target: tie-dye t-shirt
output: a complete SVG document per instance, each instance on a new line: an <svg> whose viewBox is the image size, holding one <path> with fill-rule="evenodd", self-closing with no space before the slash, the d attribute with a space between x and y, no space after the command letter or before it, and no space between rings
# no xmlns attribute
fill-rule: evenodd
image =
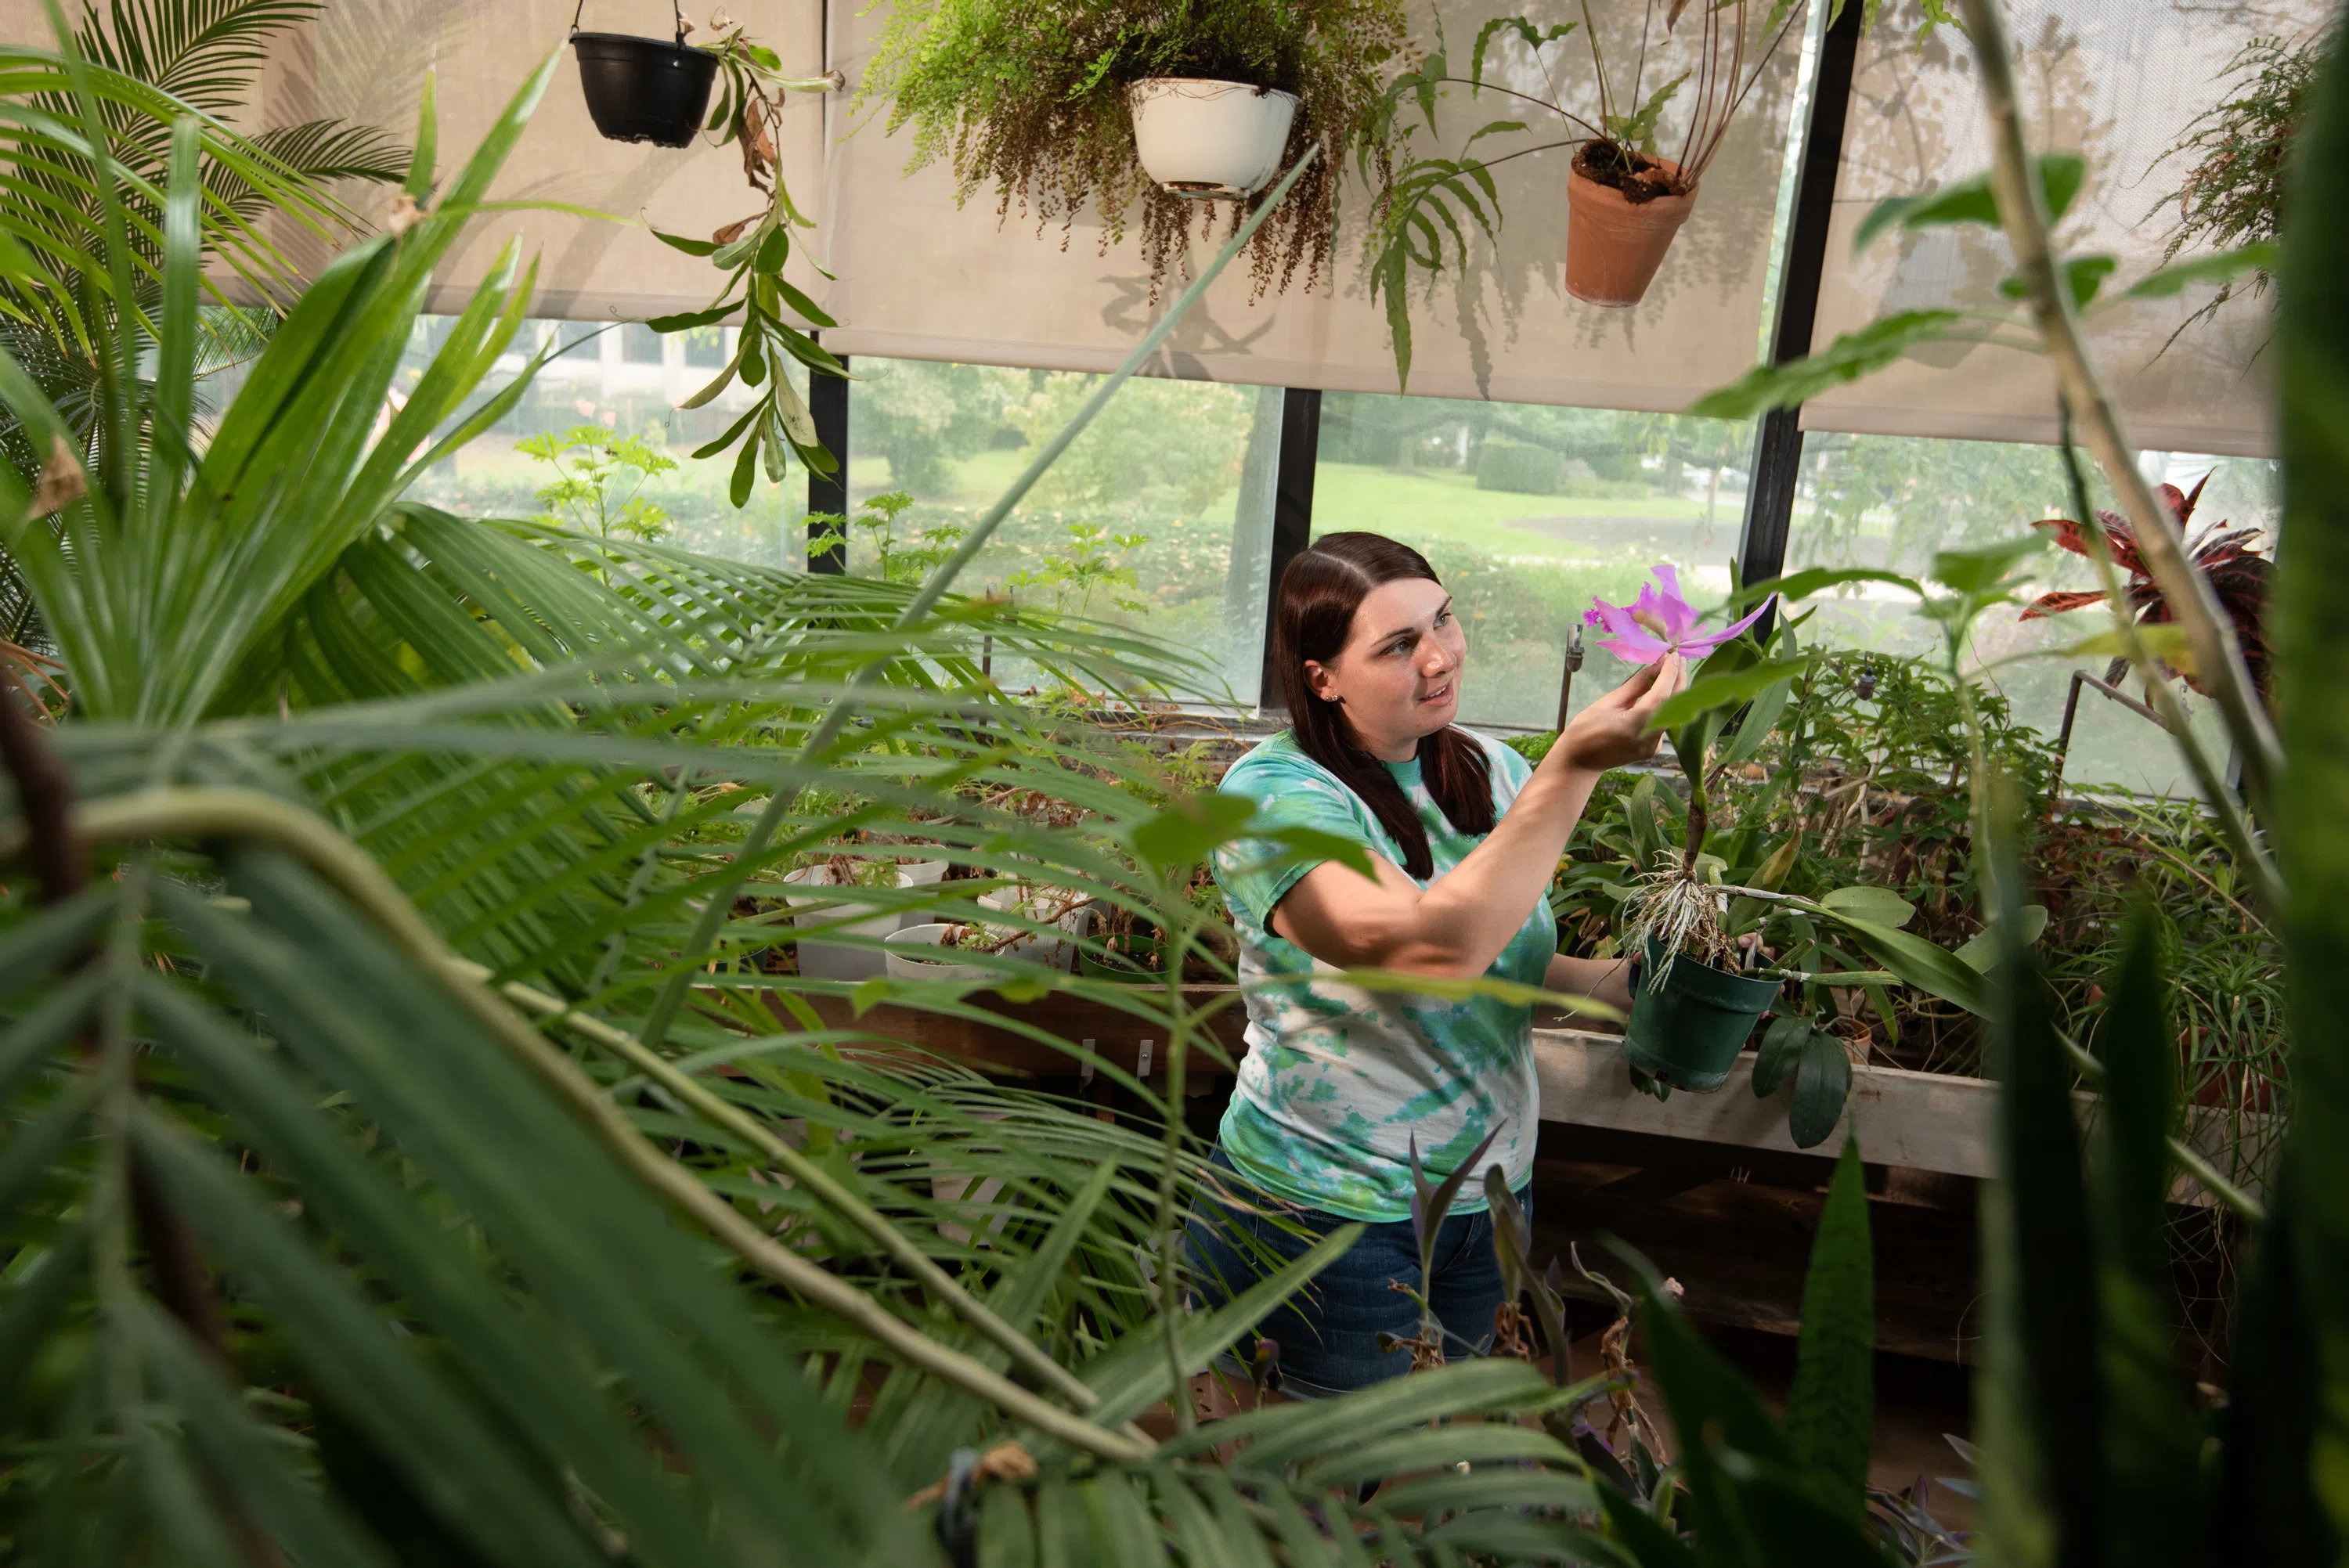
<svg viewBox="0 0 2349 1568"><path fill-rule="evenodd" d="M1413 1135L1430 1179L1453 1171L1495 1128L1500 1130L1483 1163L1500 1162L1514 1189L1527 1180L1537 1139L1537 1088L1530 1039L1531 1008L1486 998L1454 1001L1320 981L1250 995L1246 1053L1220 1141L1236 1169L1278 1197L1351 1219L1386 1222L1409 1217L1409 1145ZM1310 827L1357 841L1400 867L1405 857L1367 804L1282 733L1256 747L1231 768L1220 789L1248 797L1276 823ZM1338 971L1268 929L1270 910L1315 863L1265 841L1238 841L1216 851L1212 869L1238 929L1241 980ZM1428 831L1434 880L1440 879L1483 841L1455 830L1423 787L1417 760L1389 765ZM1556 947L1556 922L1545 900L1486 972L1495 977L1539 985ZM1477 736L1489 758L1496 812L1510 804L1531 773L1517 752ZM1454 1212L1476 1212L1485 1206L1480 1180L1463 1186Z"/></svg>

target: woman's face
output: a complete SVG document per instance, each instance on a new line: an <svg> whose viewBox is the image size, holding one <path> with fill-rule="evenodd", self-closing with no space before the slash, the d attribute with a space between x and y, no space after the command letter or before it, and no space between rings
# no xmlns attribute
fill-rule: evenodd
<svg viewBox="0 0 2349 1568"><path fill-rule="evenodd" d="M1415 754L1418 740L1450 725L1459 710L1459 683L1464 658L1464 635L1454 615L1450 596L1439 583L1423 579L1400 579L1373 588L1355 610L1346 645L1328 663L1308 659L1304 667L1309 687L1319 697L1338 702L1359 739L1372 754L1389 761L1404 761Z"/></svg>

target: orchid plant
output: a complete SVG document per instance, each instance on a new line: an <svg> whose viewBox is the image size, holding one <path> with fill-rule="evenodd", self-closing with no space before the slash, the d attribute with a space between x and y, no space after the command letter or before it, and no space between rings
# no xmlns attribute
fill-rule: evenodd
<svg viewBox="0 0 2349 1568"><path fill-rule="evenodd" d="M1768 660L1747 634L1776 602L1766 597L1743 618L1717 631L1698 631L1702 615L1682 594L1674 567L1660 563L1630 605L1594 601L1585 623L1608 634L1599 645L1628 662L1647 663L1671 655L1703 661L1690 689L1665 704L1657 715L1691 789L1681 861L1648 872L1626 909L1628 947L1642 953L1651 940L1661 956L1647 979L1651 987L1661 987L1675 959L1684 954L1722 967L1735 967L1736 950L1720 918L1719 862L1708 864L1702 856L1708 821L1709 781L1757 749L1807 660ZM1737 703L1769 709L1763 722L1743 724L1713 758ZM1775 637L1791 648L1793 634L1787 627Z"/></svg>
<svg viewBox="0 0 2349 1568"><path fill-rule="evenodd" d="M1741 620L1718 632L1697 632L1701 615L1682 594L1675 567L1661 562L1652 569L1654 581L1644 585L1632 604L1619 607L1597 600L1584 616L1586 624L1609 634L1598 645L1628 663L1647 664L1673 653L1691 659L1706 656L1742 634L1759 620L1774 601L1766 600Z"/></svg>

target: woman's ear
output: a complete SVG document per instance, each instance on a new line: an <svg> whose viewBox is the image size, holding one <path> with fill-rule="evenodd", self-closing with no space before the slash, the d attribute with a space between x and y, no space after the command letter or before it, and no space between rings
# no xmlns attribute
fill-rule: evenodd
<svg viewBox="0 0 2349 1568"><path fill-rule="evenodd" d="M1309 659L1304 661L1302 666L1308 686L1313 696L1322 700L1335 703L1343 701L1336 693L1336 677L1321 662Z"/></svg>

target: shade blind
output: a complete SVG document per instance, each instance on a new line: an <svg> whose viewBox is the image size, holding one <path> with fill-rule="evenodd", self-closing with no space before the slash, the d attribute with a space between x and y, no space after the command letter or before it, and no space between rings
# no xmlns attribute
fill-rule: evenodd
<svg viewBox="0 0 2349 1568"><path fill-rule="evenodd" d="M2122 284L2158 265L2178 218L2175 192L2192 168L2186 155L2162 160L2201 112L2231 94L2223 67L2257 36L2305 36L2323 10L2306 0L2210 5L2202 0L2012 0L2008 13L2034 148L2085 155L2088 182L2058 232L2066 252L2113 253ZM1920 44L1914 7L1889 7L1861 51L1847 123L1815 346L1893 310L2000 307L1999 284L2013 269L2004 236L1973 226L1886 236L1855 257L1850 237L1877 201L1930 190L1987 169L1991 147L1971 49L1946 28ZM2200 285L2174 299L2127 303L2091 320L2088 339L2140 447L2256 457L2274 451L2264 344L2270 330L2268 301L2240 294L2211 318L2187 320L2216 290ZM1921 347L1889 370L1814 399L1804 409L1805 428L1860 433L2052 442L2059 435L2054 374L2037 355L1992 345Z"/></svg>
<svg viewBox="0 0 2349 1568"><path fill-rule="evenodd" d="M332 117L378 126L406 141L412 138L426 77L434 78L443 179L477 146L523 81L550 51L560 51L556 74L492 192L501 201L554 202L619 216L616 224L550 210L490 214L469 232L437 277L431 309L460 310L510 237L541 262L538 315L591 319L631 319L708 304L719 277L711 266L655 241L647 225L699 237L764 205L745 182L737 150L709 146L707 137L681 150L605 140L596 133L585 106L574 52L564 46L576 0L336 0L309 23L274 40L255 99L236 121L245 130ZM790 74L822 74L822 0L727 0L726 9L781 56ZM822 184L823 108L819 94L788 100L781 151L790 189L812 198ZM582 28L670 38L675 27L667 0L587 0ZM0 0L0 27L12 40L53 46L40 0ZM364 219L379 222L392 201L385 188L348 183L339 192ZM326 259L323 244L282 224L273 235L306 271ZM698 0L698 18L707 28L711 0Z"/></svg>
<svg viewBox="0 0 2349 1568"><path fill-rule="evenodd" d="M1799 27L1741 114L1645 303L1633 310L1608 310L1574 302L1562 290L1567 152L1526 156L1495 170L1506 213L1496 244L1476 241L1472 266L1415 299L1414 395L1673 411L1754 361L1796 65ZM905 176L911 135L885 136L881 118L853 124L844 97L832 102L823 203L829 308L843 325L825 340L843 352L1088 371L1114 367L1155 317L1136 242L1102 252L1096 219L1039 233L1034 219L999 222L991 191L957 209L949 172L936 165ZM1252 299L1245 264L1235 264L1174 335L1153 368L1157 375L1337 390L1392 392L1398 388L1383 309L1367 297L1359 263L1366 191L1350 180L1344 192L1336 277L1327 290ZM885 15L843 4L831 8L832 63L859 82ZM1588 111L1596 101L1589 52L1577 36L1547 51L1565 104ZM1479 124L1511 114L1505 99L1469 100L1459 88L1442 110L1449 153ZM1640 6L1609 5L1598 21L1619 71L1639 47ZM1464 73L1466 47L1495 6L1444 2L1434 8ZM1685 66L1688 42L1662 39L1660 24L1645 78L1649 90ZM1544 91L1538 67L1513 45L1499 75L1511 86ZM1538 24L1581 19L1581 5L1548 0L1527 12ZM1487 313L1481 325L1459 304L1464 292L1482 299ZM1676 146L1681 122L1667 114L1661 144ZM1200 262L1213 254L1213 242L1194 242Z"/></svg>

